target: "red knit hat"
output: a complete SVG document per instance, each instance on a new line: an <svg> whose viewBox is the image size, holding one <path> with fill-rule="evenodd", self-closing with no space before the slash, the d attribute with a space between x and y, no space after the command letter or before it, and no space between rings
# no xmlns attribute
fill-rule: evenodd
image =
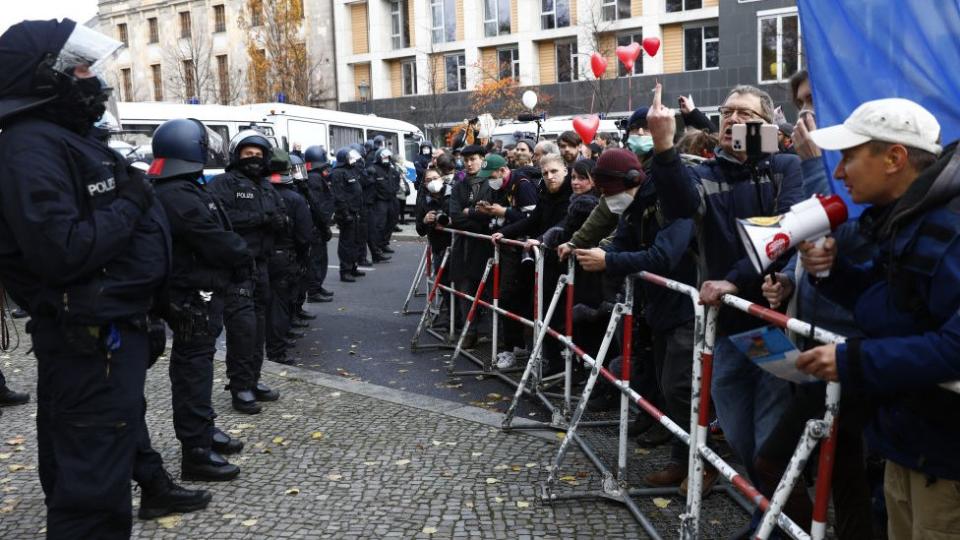
<svg viewBox="0 0 960 540"><path fill-rule="evenodd" d="M602 152L592 173L593 179L597 187L601 189L604 195L614 195L643 183L646 177L638 158L632 151L625 149L609 149Z"/></svg>

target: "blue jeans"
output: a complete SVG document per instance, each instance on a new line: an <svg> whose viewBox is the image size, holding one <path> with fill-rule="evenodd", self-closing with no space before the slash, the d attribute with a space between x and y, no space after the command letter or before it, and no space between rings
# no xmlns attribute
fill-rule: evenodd
<svg viewBox="0 0 960 540"><path fill-rule="evenodd" d="M792 398L792 390L789 382L778 378L762 370L736 348L727 337L718 337L714 349L713 377L711 386L713 399L721 427L728 442L736 455L745 466L752 477L753 463L757 453L776 426Z"/></svg>

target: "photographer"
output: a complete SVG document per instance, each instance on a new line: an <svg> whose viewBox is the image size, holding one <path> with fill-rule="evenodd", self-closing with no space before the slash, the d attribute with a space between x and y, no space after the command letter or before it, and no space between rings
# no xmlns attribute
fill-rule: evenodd
<svg viewBox="0 0 960 540"><path fill-rule="evenodd" d="M773 101L766 92L750 86L737 86L730 91L722 107L720 149L716 158L693 167L683 165L674 146L676 125L674 111L661 103L661 86L657 84L652 105L647 116L648 129L653 139L655 155L651 169L663 212L667 220L699 216L700 227L697 233L705 271L700 297L702 303L719 307L723 294L739 294L749 300L762 303L761 278L748 258L735 227L735 219L782 214L803 198L799 158L793 155L750 156L733 148L732 128L736 124L751 121L771 122L773 115ZM723 310L719 315L712 390L719 419L728 441L755 481L753 462L757 451L767 439L789 402L791 393L789 383L762 370L736 348L727 336L759 327L757 319L737 311ZM773 269L783 268L780 261Z"/></svg>
<svg viewBox="0 0 960 540"><path fill-rule="evenodd" d="M416 230L420 236L427 236L431 249L434 266L433 271L437 270L442 260L444 252L451 242L449 233L436 230L436 225L445 226L450 224L450 218L446 211L448 207L451 188L442 178L438 169L434 168L427 168L424 174L424 180L419 194L415 212Z"/></svg>
<svg viewBox="0 0 960 540"><path fill-rule="evenodd" d="M801 261L808 273L831 272L818 286L834 300L853 310L856 321L867 337L850 339L844 344L819 346L799 355L796 367L823 380L841 382L844 387L870 394L875 406L866 434L871 447L887 459L884 487L888 517L888 535L893 540L955 536L960 527L960 424L955 413L960 409L960 395L938 385L960 379L960 314L960 176L955 142L941 155L939 123L925 108L905 99L880 99L861 104L843 124L811 132L810 139L824 150L840 150L844 156L835 169L834 177L844 182L854 202L873 205L860 218L861 231L879 245L879 254L868 264L854 266L829 238L822 247L801 243Z"/></svg>

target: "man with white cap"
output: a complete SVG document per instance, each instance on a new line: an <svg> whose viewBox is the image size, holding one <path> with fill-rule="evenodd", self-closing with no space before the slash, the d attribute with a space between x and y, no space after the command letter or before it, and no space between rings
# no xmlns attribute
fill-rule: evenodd
<svg viewBox="0 0 960 540"><path fill-rule="evenodd" d="M960 416L960 395L941 386L960 378L960 158L954 153L956 142L941 151L939 124L929 111L906 99L880 99L861 104L843 124L814 131L809 136L821 149L842 151L842 158L833 175L845 184L854 202L873 204L860 219L861 230L879 245L879 255L866 265L855 266L846 261L829 239L821 249L809 244L800 245L802 263L811 275L829 269L831 274L818 285L829 297L851 308L866 337L849 339L845 344L820 346L800 354L796 367L827 381L840 381L844 388L863 392L873 398L874 411L866 433L871 446L887 460L884 487L891 539L960 538Z"/></svg>

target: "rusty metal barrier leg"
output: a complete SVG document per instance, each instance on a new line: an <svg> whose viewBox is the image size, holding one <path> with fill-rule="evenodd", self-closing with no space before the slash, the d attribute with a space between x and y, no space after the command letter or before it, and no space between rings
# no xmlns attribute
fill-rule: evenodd
<svg viewBox="0 0 960 540"><path fill-rule="evenodd" d="M411 349L416 350L418 346L419 337L426 327L428 318L434 317L437 313L434 308L433 303L449 260L450 248L448 247L445 252L432 286L428 294L425 306L416 330L411 340ZM449 309L455 309L452 304Z"/></svg>

